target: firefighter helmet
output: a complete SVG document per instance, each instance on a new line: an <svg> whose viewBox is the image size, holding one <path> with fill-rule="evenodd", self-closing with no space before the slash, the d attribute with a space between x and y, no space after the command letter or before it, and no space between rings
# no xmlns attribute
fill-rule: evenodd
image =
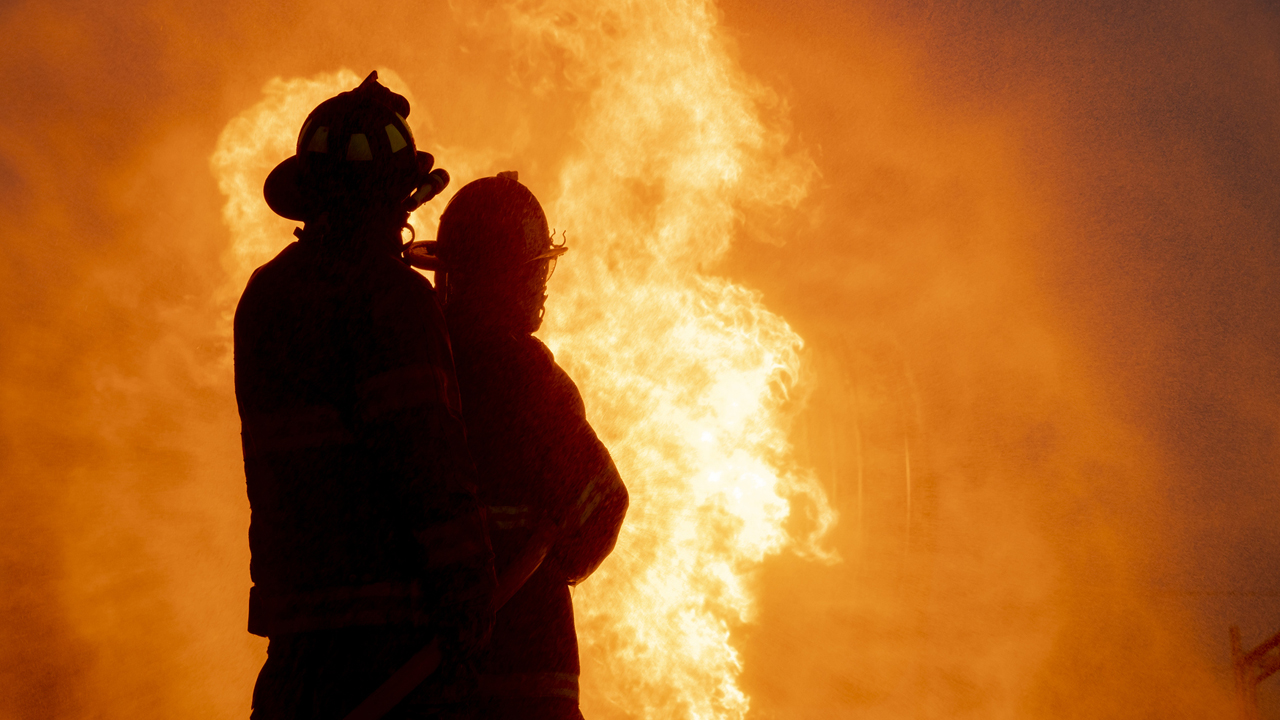
<svg viewBox="0 0 1280 720"><path fill-rule="evenodd" d="M411 265L436 271L436 287L446 308L459 303L470 308L464 312L496 313L515 319L528 331L536 330L542 319L546 285L560 255L567 251L565 243L556 244L541 206L533 194L519 182L515 172L504 172L495 177L482 178L466 185L452 198L441 216L436 241L413 243L406 250L406 259Z"/></svg>
<svg viewBox="0 0 1280 720"><path fill-rule="evenodd" d="M566 245L554 243L544 211L535 196L518 180L516 172L504 172L495 177L481 178L466 185L453 197L441 216L435 250L440 263L450 273L493 277L517 272L541 270L548 276L556 258L567 250Z"/></svg>
<svg viewBox="0 0 1280 720"><path fill-rule="evenodd" d="M444 169L431 170L434 160L429 153L418 151L405 118L411 112L407 99L379 84L375 70L357 88L324 101L310 113L299 134L295 154L278 165L267 178L263 193L270 209L291 220L306 221L330 208L388 201L409 212L447 186L448 176Z"/></svg>

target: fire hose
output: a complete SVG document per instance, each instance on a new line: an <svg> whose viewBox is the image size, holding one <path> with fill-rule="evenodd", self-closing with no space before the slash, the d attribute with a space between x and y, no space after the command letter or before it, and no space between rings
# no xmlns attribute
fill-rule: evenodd
<svg viewBox="0 0 1280 720"><path fill-rule="evenodd" d="M438 638L434 640L412 657L359 705L346 716L344 720L378 720L392 709L421 683L438 669L442 659ZM496 590L491 603L491 609L496 613L525 583L541 565L559 533L559 527L548 521L539 527L525 547L499 577Z"/></svg>

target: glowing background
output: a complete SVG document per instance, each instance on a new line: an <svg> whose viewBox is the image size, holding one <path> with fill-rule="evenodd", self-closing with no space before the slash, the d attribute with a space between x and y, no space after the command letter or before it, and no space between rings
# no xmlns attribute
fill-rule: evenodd
<svg viewBox="0 0 1280 720"><path fill-rule="evenodd" d="M782 552L743 576L754 619L731 627L752 717L1222 717L1228 692L1225 625L1240 621L1249 643L1276 629L1276 596L1277 243L1280 32L1276 15L1250 3L1126 4L1122 10L1060 2L959 10L942 4L638 5L409 7L228 4L214 10L161 2L128 5L44 2L5 6L0 144L0 201L6 206L0 277L0 717L243 717L263 644L244 633L247 520L223 318L244 270L210 161L225 127L259 102L270 78L312 78L341 69L392 68L412 97L419 141L459 178L517 168L576 246L554 278L550 340L585 387L603 362L571 339L569 318L637 330L736 284L763 294L730 292L805 338L803 351L773 320L757 327L802 357L790 402L768 405L797 452L768 460L799 483L811 467L841 518L824 544L843 559L834 566ZM589 649L583 705L598 718L663 707L677 687L639 687ZM593 317L591 292L610 298L610 262L623 277L651 280L653 316ZM592 400L593 418L618 439L630 394L615 408ZM738 315L725 321L687 337L733 338ZM691 272L706 280L697 294L678 294ZM729 596L711 612L730 618L737 607ZM798 516L820 506L795 498ZM783 526L800 538L813 523ZM642 362L661 358L626 346Z"/></svg>

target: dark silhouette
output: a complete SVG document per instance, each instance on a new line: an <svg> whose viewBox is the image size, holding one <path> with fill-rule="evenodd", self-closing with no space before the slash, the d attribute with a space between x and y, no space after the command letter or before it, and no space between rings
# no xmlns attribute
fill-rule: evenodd
<svg viewBox="0 0 1280 720"><path fill-rule="evenodd" d="M475 675L462 660L480 644L492 625L493 558L475 488L475 469L466 445L459 398L445 322L430 284L401 260L401 230L411 210L449 182L427 153L417 151L407 124L408 102L379 84L374 73L356 89L322 103L309 116L300 133L296 155L282 162L268 179L264 193L274 212L305 223L298 240L254 273L240 301L235 320L235 389L242 421L247 488L252 509L250 631L270 638L268 657L255 687L253 718L342 718L419 649L437 637L446 662L395 710L397 717L453 717L467 709L460 702L474 690Z"/></svg>
<svg viewBox="0 0 1280 720"><path fill-rule="evenodd" d="M582 717L578 708L579 659L569 587L590 575L613 549L629 500L611 457L587 421L578 388L533 333L541 325L547 281L564 246L555 246L539 201L510 173L474 181L460 190L442 214L435 251L444 270L437 276L453 343L471 448L477 460L481 501L486 504L498 571L506 578L530 548L549 536L555 539L541 565L498 613L490 645L479 656L481 717L497 719L556 720Z"/></svg>

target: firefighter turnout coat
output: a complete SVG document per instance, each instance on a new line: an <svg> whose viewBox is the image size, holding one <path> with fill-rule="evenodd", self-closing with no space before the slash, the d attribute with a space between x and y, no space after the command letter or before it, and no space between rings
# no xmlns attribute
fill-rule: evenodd
<svg viewBox="0 0 1280 720"><path fill-rule="evenodd" d="M273 641L255 695L255 718L291 714L318 718L355 705L411 654L437 634L464 645L488 629L483 610L494 587L492 552L476 495L474 466L467 450L457 384L444 320L429 283L391 253L329 245L305 235L252 275L235 316L235 378L250 504L251 590L248 629Z"/></svg>
<svg viewBox="0 0 1280 720"><path fill-rule="evenodd" d="M487 506L490 531L499 573L528 542L541 522L556 522L560 536L541 567L498 613L490 645L479 657L480 689L488 718L581 718L577 708L579 659L569 587L590 575L614 548L629 497L609 454L586 419L583 401L575 384L555 362L552 353L532 335L497 332L483 339L469 337L465 328L454 328L454 344L471 448L477 462L481 499Z"/></svg>

